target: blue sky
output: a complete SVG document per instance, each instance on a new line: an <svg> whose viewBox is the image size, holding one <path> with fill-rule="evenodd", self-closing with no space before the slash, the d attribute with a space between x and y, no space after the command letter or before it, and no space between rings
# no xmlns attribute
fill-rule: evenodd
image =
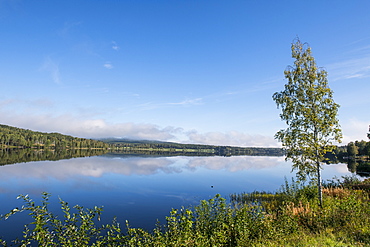
<svg viewBox="0 0 370 247"><path fill-rule="evenodd" d="M290 45L297 36L304 42L309 42L318 66L325 68L328 73L329 85L334 92L334 100L340 105L339 118L344 137L343 142L366 139L367 128L370 123L370 82L370 1L283 1L175 1L153 1L82 0L46 1L0 0L0 86L0 123L39 131L56 132L83 137L120 137L224 145L253 146L279 146L273 136L278 130L285 127L279 116L280 112L272 100L273 93L282 90L286 82L283 71L295 61L291 58Z"/></svg>

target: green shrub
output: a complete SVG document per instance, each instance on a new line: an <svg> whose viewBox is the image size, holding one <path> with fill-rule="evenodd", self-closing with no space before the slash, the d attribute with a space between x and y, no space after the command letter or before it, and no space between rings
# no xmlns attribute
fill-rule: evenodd
<svg viewBox="0 0 370 247"><path fill-rule="evenodd" d="M322 208L317 205L316 190L315 186L286 183L277 193L255 192L248 194L235 194L230 197L232 202L228 203L219 194L209 200L202 200L199 205L190 208L172 209L164 225L157 224L151 232L138 228L131 228L127 221L124 230L115 220L110 224L97 226L96 222L100 219L102 208L86 209L80 206L69 207L67 202L60 200L61 207L63 214L61 219L56 216L48 210L48 204L49 194L44 193L40 205L36 205L34 201L27 196L20 196L25 204L19 209L15 209L0 218L6 219L14 214L27 211L32 217L32 222L26 225L22 239L13 241L16 246L157 246L369 246L370 240L370 214L369 195L365 191L346 188L340 185L323 189L324 203ZM10 244L0 240L0 245L6 246Z"/></svg>

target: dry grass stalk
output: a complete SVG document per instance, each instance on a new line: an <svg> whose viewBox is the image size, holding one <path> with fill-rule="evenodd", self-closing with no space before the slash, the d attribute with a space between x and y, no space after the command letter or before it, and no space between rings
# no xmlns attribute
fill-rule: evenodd
<svg viewBox="0 0 370 247"><path fill-rule="evenodd" d="M310 213L311 213L311 211L310 204L308 203L304 205L300 201L298 205L295 205L293 202L287 206L288 212L290 212L294 215L306 215Z"/></svg>
<svg viewBox="0 0 370 247"><path fill-rule="evenodd" d="M350 190L342 188L325 188L323 189L322 190L323 194L336 198L342 199L347 197L351 194Z"/></svg>

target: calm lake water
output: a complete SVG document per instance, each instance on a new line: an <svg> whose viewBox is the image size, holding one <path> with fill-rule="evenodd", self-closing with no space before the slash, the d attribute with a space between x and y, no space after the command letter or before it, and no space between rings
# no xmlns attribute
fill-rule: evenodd
<svg viewBox="0 0 370 247"><path fill-rule="evenodd" d="M289 178L296 176L291 172L291 163L285 162L284 157L239 156L227 157L138 157L103 155L104 156L89 157L55 161L40 161L0 166L0 214L5 214L14 208L22 206L22 201L15 198L20 194L27 194L38 203L44 191L51 193L50 208L53 212L60 213L58 196L72 206L78 204L85 207L104 206L102 218L102 223L110 223L115 216L123 226L128 219L131 226L152 229L157 220L164 223L171 209L198 204L199 200L211 198L218 193L227 198L231 193L262 191L276 191L284 182L284 177ZM25 213L10 217L7 221L0 221L0 236L12 239L21 235L23 225L29 222ZM325 166L323 173L323 180L351 174L345 164Z"/></svg>

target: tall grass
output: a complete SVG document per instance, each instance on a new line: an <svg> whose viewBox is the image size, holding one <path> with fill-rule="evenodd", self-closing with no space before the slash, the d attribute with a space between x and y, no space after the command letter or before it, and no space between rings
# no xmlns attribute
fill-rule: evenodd
<svg viewBox="0 0 370 247"><path fill-rule="evenodd" d="M293 181L290 183L286 182L276 193L258 192L230 195L231 203L219 195L209 200L202 200L199 205L190 208L172 209L163 226L159 224L150 231L131 227L127 221L123 227L116 221L106 225L97 225L103 208L86 209L80 206L69 207L68 203L60 201L63 214L63 218L59 218L48 210L48 199L50 195L45 193L39 206L27 196L19 196L25 203L20 209L15 209L0 217L4 220L16 213L27 212L32 216L33 221L26 226L22 238L11 242L0 241L3 246L13 245L18 246L370 246L370 208L368 191L356 189L348 181L342 180L336 184L332 183L323 189L324 199L324 204L322 208L317 205L316 190L315 186L298 184ZM369 182L356 181L357 185Z"/></svg>

